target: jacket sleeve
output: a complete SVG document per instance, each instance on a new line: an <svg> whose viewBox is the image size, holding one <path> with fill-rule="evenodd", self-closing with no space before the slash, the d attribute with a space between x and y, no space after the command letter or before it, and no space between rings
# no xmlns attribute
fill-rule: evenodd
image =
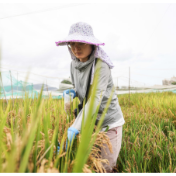
<svg viewBox="0 0 176 176"><path fill-rule="evenodd" d="M97 106L101 103L103 96L107 88L108 83L110 74L110 70L108 65L105 63L99 61L99 63L97 60L97 63L95 67L94 79L93 84L95 83L95 78L97 75L98 79L98 84L96 88L96 90L93 109L91 116L93 116L93 115L96 111ZM83 108L79 113L77 117L71 127L73 127L77 129L80 133L81 128L83 112ZM90 91L90 97L87 102L85 106L85 121L87 116L89 109L90 105L90 101L92 94Z"/></svg>
<svg viewBox="0 0 176 176"><path fill-rule="evenodd" d="M76 93L76 97L78 97L75 86L74 77L72 71L72 61L70 65L70 70L71 80L73 87L73 89Z"/></svg>

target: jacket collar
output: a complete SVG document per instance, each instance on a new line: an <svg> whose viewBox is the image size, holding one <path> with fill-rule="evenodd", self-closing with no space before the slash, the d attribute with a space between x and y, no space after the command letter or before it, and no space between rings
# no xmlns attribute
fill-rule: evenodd
<svg viewBox="0 0 176 176"><path fill-rule="evenodd" d="M74 60L74 65L75 69L79 69L77 70L81 71L87 68L88 65L93 64L93 62L95 59L94 53L95 51L94 49L90 56L88 60L85 62L78 61L80 60L77 58Z"/></svg>

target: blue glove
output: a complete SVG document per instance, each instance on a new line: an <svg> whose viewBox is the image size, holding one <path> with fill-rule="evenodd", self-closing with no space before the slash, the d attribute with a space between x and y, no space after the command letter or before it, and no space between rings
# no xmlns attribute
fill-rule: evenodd
<svg viewBox="0 0 176 176"><path fill-rule="evenodd" d="M68 128L67 135L66 147L66 151L67 149L68 141L70 146L73 139L74 141L74 137L75 138L78 133L79 135L79 131L73 127L69 127L71 128ZM57 154L59 154L60 148L60 144L58 141Z"/></svg>
<svg viewBox="0 0 176 176"><path fill-rule="evenodd" d="M73 127L69 127L71 128L68 128L67 135L66 148L67 151L67 140L69 143L70 146L73 139L74 141L74 137L75 138L78 133L79 135L79 131Z"/></svg>
<svg viewBox="0 0 176 176"><path fill-rule="evenodd" d="M64 91L63 94L63 98L64 96L64 94L69 94L69 92L74 94L74 97L73 98L77 97L76 96L76 92L72 89L68 89Z"/></svg>
<svg viewBox="0 0 176 176"><path fill-rule="evenodd" d="M60 148L60 143L58 141L57 153L58 154L59 154Z"/></svg>

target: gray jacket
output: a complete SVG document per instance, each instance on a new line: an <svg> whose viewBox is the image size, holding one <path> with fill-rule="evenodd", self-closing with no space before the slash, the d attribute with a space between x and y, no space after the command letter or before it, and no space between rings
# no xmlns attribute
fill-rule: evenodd
<svg viewBox="0 0 176 176"><path fill-rule="evenodd" d="M94 79L96 74L97 75L99 69L98 85L96 89L95 105L93 110L93 114L94 114L99 103L101 102L97 118L98 119L100 118L102 114L112 90L114 86L112 78L110 69L108 65L106 63L99 59L97 59L97 62L95 68ZM71 70L71 77L72 83L75 88L75 89L77 96L81 102L84 100L86 93L88 83L88 79L93 62L94 59L92 55L89 60L83 63L79 62L79 60L73 60L71 63L70 72ZM124 117L123 116L118 100L117 96L114 91L110 105L105 116L104 123L103 121L102 128L104 128L116 122L120 119ZM82 109L77 116L77 117L71 127L72 127L76 128L79 132L81 129L82 117L83 113L83 109ZM89 98L85 106L85 117L87 115L90 103L90 98ZM91 89L92 87L90 85L90 97L91 95Z"/></svg>

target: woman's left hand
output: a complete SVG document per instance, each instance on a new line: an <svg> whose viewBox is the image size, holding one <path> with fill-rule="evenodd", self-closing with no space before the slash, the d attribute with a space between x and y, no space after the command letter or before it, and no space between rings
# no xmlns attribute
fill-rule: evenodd
<svg viewBox="0 0 176 176"><path fill-rule="evenodd" d="M72 141L72 139L73 141L78 133L79 135L79 131L75 128L73 127L69 127L71 128L68 128L67 135L67 140L69 143L69 147L71 145ZM67 144L68 144L66 141L66 151L67 149Z"/></svg>
<svg viewBox="0 0 176 176"><path fill-rule="evenodd" d="M69 127L71 128L68 128L67 135L66 148L67 151L68 141L69 143L69 147L71 145L72 141L72 139L73 141L78 133L79 135L79 131L75 128L73 127ZM57 153L58 155L60 150L60 145L58 142Z"/></svg>

